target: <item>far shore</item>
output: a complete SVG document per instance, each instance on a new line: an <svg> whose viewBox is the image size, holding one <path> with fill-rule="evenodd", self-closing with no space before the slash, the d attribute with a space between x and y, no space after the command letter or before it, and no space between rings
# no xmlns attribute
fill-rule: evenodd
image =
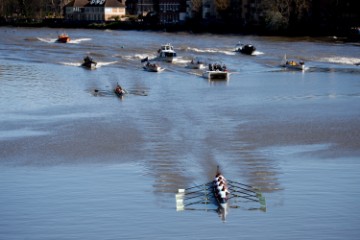
<svg viewBox="0 0 360 240"><path fill-rule="evenodd" d="M299 37L303 36L318 37L325 37L332 36L332 40L343 41L360 42L360 30L348 28L338 29L335 30L328 27L320 29L304 27L300 27L294 30L270 31L261 26L249 26L245 27L238 24L233 24L218 22L198 22L194 21L175 24L165 24L151 23L143 21L118 21L100 22L78 21L68 21L60 18L58 19L0 19L0 26L17 27L39 27L62 28L73 28L94 29L105 30L103 29L124 30L142 30L155 31L178 32L184 31L194 33L234 34L250 35L277 36Z"/></svg>

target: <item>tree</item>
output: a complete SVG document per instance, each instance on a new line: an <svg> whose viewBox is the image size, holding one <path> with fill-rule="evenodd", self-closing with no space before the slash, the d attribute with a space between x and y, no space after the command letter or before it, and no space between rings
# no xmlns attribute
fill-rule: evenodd
<svg viewBox="0 0 360 240"><path fill-rule="evenodd" d="M215 0L215 6L218 11L224 11L228 9L230 5L230 0Z"/></svg>
<svg viewBox="0 0 360 240"><path fill-rule="evenodd" d="M202 0L191 0L192 10L192 11L194 14L194 18L199 19L197 18L201 18L201 13L202 7L203 3L202 5Z"/></svg>
<svg viewBox="0 0 360 240"><path fill-rule="evenodd" d="M265 17L265 24L269 30L285 30L297 25L301 22L308 16L308 12L310 8L310 4L311 0L263 0L263 9L265 9L264 13Z"/></svg>

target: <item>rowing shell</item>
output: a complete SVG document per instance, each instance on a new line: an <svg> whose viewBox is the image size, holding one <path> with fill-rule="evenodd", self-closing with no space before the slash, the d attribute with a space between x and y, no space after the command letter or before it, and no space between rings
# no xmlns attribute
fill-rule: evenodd
<svg viewBox="0 0 360 240"><path fill-rule="evenodd" d="M208 211L214 210L220 214L222 219L225 219L229 208L241 208L249 210L257 210L266 211L266 201L259 189L252 186L229 180L226 180L226 184L229 192L225 198L221 197L218 191L215 180L210 182L203 184L183 189L178 189L178 191L175 195L176 201L176 211L193 210L204 210ZM247 208L243 206L246 206L250 204L260 204L260 206ZM203 208L205 204L208 208Z"/></svg>

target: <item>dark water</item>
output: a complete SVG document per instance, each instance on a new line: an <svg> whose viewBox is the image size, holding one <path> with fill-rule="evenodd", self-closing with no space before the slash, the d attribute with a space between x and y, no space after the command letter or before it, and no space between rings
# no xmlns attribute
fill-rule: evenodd
<svg viewBox="0 0 360 240"><path fill-rule="evenodd" d="M271 37L176 34L157 32L66 30L73 41L68 44L54 43L58 31L51 29L0 28L0 133L0 239L223 239L227 238L276 239L358 239L360 235L359 199L360 195L360 67L353 64L360 62L360 48L354 44L345 44L309 38L292 39ZM221 165L225 177L261 188L267 200L267 212L231 209L226 222L222 223L216 213L200 211L176 212L174 194L178 189L207 182L213 177L217 165ZM200 72L184 68L191 57L200 57L206 61L224 63L232 73L228 82L210 82L198 76ZM143 71L139 60L147 56L154 57L159 45L169 42L173 44L180 58L173 64L161 63L167 70L158 74ZM309 68L305 72L285 71L278 66L285 53L290 58L304 60ZM256 56L245 56L234 53L234 46L239 40L257 46ZM90 71L80 67L82 59L88 53L100 64L98 69ZM111 92L118 81L130 93L121 100Z"/></svg>

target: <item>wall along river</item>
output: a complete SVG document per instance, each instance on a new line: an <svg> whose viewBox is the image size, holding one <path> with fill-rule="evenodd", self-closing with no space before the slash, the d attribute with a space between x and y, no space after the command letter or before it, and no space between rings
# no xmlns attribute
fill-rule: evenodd
<svg viewBox="0 0 360 240"><path fill-rule="evenodd" d="M67 44L55 43L59 30L44 28L0 28L0 122L0 239L240 239L358 239L360 235L359 201L360 165L360 88L359 45L311 38L291 38L179 33L67 29L72 41ZM217 213L201 211L176 211L174 196L178 188L186 188L213 180L217 164L228 179L259 187L267 200L267 211L249 211L245 202L242 209L230 209L226 222L222 222ZM225 64L232 74L228 82L210 82L200 77L198 72L184 67L195 56L207 61ZM159 45L171 42L179 56L175 63L160 63L166 70L160 73L151 73L143 70L140 60L147 56L155 57ZM285 53L290 58L305 61L308 68L305 72L283 70L279 65ZM238 41L254 44L258 50L253 57L233 52ZM91 55L98 63L98 68L92 71L79 67L85 55ZM117 98L112 91L118 82L129 92L123 99Z"/></svg>

